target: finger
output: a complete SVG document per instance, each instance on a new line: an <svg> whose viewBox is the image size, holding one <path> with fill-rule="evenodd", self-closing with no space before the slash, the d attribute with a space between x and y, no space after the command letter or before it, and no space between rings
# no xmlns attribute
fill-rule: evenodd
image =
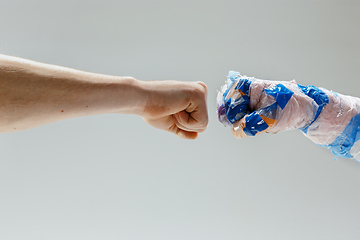
<svg viewBox="0 0 360 240"><path fill-rule="evenodd" d="M239 121L233 124L232 130L232 134L237 138L243 138L247 137L247 136L243 130L246 124L245 119L246 118L244 118Z"/></svg>
<svg viewBox="0 0 360 240"><path fill-rule="evenodd" d="M190 116L190 114L185 111L182 111L182 112L174 114L173 117L174 117L174 121L178 127L186 131L190 131L199 132L202 130L195 127L192 127L186 124L187 120Z"/></svg>
<svg viewBox="0 0 360 240"><path fill-rule="evenodd" d="M239 125L235 128L234 126L233 128L233 132L234 136L241 138L247 136L254 136L261 132L265 131L269 126L264 121L257 112L254 112L249 114L239 121Z"/></svg>
<svg viewBox="0 0 360 240"><path fill-rule="evenodd" d="M157 128L162 129L175 134L182 138L187 139L196 139L198 135L198 133L193 131L182 129L181 125L180 128L175 120L174 122L174 116L167 116L160 119L157 119L156 121L144 119L145 121L146 122L152 126Z"/></svg>
<svg viewBox="0 0 360 240"><path fill-rule="evenodd" d="M189 113L185 111L181 111L181 112L174 114L175 121L179 124L176 124L183 129L188 131L203 132L206 128L208 121L208 117L206 113L206 116L202 116L199 120L193 117L194 114L195 116L195 112L191 113Z"/></svg>
<svg viewBox="0 0 360 240"><path fill-rule="evenodd" d="M207 95L207 85L203 82L199 81L197 82L196 83L202 86L206 92Z"/></svg>
<svg viewBox="0 0 360 240"><path fill-rule="evenodd" d="M154 127L160 129L166 130L171 126L174 124L173 116L165 116L154 120L143 118L145 122Z"/></svg>
<svg viewBox="0 0 360 240"><path fill-rule="evenodd" d="M198 135L198 133L197 132L187 131L180 128L174 123L168 130L169 132L173 133L181 138L188 139L196 139Z"/></svg>
<svg viewBox="0 0 360 240"><path fill-rule="evenodd" d="M238 138L242 138L248 136L254 136L262 132L267 131L273 127L276 123L277 104L276 103L263 109L260 109L247 115L239 121L233 124L232 132L234 136Z"/></svg>
<svg viewBox="0 0 360 240"><path fill-rule="evenodd" d="M249 106L250 100L250 87L253 83L248 79L239 79L235 77L233 80L234 82L229 85L227 90L222 90L221 94L218 99L222 99L224 108L218 108L218 116L219 120L224 119L223 115L226 115L226 119L232 124L238 121L250 112ZM228 125L226 121L221 121L224 125Z"/></svg>

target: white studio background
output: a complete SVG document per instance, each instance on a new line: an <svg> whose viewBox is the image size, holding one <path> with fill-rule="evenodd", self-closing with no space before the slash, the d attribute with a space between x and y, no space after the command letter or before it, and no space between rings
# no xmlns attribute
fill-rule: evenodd
<svg viewBox="0 0 360 240"><path fill-rule="evenodd" d="M360 1L288 1L223 1L174 1L46 0L0 0L0 53L6 54L98 73L134 77L141 80L170 79L205 82L209 88L208 102L210 122L207 129L196 141L182 140L169 133L155 129L145 124L140 117L125 115L106 115L66 120L22 132L0 135L0 239L9 240L77 239L172 240L218 239L235 240L360 239L360 163L347 159L334 160L331 152L314 144L298 131L283 132L275 135L263 134L253 138L238 140L218 122L215 111L216 90L224 83L229 70L236 70L246 75L275 80L295 80L304 85L310 84L359 97L360 35Z"/></svg>

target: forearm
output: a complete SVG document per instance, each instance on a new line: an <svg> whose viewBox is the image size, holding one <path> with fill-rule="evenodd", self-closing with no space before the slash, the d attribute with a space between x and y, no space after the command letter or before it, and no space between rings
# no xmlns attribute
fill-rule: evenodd
<svg viewBox="0 0 360 240"><path fill-rule="evenodd" d="M321 113L317 119L309 127L306 132L306 136L310 139L317 144L324 145L328 145L335 141L338 136L342 133L354 117L360 113L360 99L356 97L341 94L333 92L323 89L327 96L329 100L328 104L324 107Z"/></svg>
<svg viewBox="0 0 360 240"><path fill-rule="evenodd" d="M144 94L140 82L130 77L118 77L85 72L63 67L40 63L28 60L2 55L0 55L0 132L13 132L35 127L49 123L65 119L107 113L121 113L140 114L144 111L145 103L143 100Z"/></svg>

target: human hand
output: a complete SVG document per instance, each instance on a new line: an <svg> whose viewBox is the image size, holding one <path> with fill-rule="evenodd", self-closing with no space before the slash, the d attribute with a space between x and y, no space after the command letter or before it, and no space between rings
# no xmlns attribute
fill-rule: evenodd
<svg viewBox="0 0 360 240"><path fill-rule="evenodd" d="M193 139L197 138L199 132L203 132L205 130L208 123L208 117L206 101L207 93L207 86L201 82L190 82L172 81L169 80L165 81L146 81L142 82L146 98L146 104L143 112L141 115L146 122L153 127L168 131L177 135L182 138L189 139Z"/></svg>
<svg viewBox="0 0 360 240"><path fill-rule="evenodd" d="M359 159L360 155L360 115L360 100L355 97L342 95L325 89L312 86L304 86L297 84L294 80L289 82L285 81L275 81L261 80L251 77L241 76L240 73L231 71L229 74L227 84L223 86L217 100L218 104L217 108L219 120L226 126L231 126L233 135L238 138L257 135L258 133L265 132L275 133L279 131L295 129L299 129L312 141L331 150L335 155L347 158L354 158Z"/></svg>
<svg viewBox="0 0 360 240"><path fill-rule="evenodd" d="M303 93L298 86L295 81L275 81L261 80L249 77L243 76L236 72L231 72L229 75L228 83L218 95L218 102L224 102L224 104L218 104L218 112L219 120L225 125L231 125L233 135L238 138L242 138L248 136L254 136L261 132L266 132L275 133L279 131L295 129L304 127L311 122L315 114L315 106L312 99Z"/></svg>

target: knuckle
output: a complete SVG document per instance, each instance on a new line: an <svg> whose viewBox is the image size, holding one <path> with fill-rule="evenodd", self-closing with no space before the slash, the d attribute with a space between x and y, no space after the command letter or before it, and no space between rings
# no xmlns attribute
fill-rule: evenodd
<svg viewBox="0 0 360 240"><path fill-rule="evenodd" d="M206 85L202 86L201 84L197 84L197 86L192 89L192 93L195 97L200 98L204 98L206 97L207 89Z"/></svg>
<svg viewBox="0 0 360 240"><path fill-rule="evenodd" d="M204 82L200 81L196 82L203 88L205 89L203 90L207 90L207 86Z"/></svg>

